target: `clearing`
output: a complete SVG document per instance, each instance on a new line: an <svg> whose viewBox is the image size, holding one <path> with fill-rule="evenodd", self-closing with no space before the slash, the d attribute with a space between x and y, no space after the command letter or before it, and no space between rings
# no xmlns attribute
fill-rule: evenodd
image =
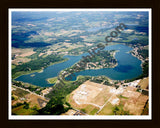
<svg viewBox="0 0 160 128"><path fill-rule="evenodd" d="M144 78L141 80L140 81L138 85L143 89L148 89L149 81L149 77L145 78Z"/></svg>
<svg viewBox="0 0 160 128"><path fill-rule="evenodd" d="M41 108L45 107L46 103L47 105L48 100L47 100L42 96L36 94L28 91L24 89L22 89L18 87L13 86L15 87L12 89L12 96L13 96L17 99L13 100L12 101L12 105L15 105L17 103L21 103L26 102L30 104L30 107L38 106L36 107Z"/></svg>
<svg viewBox="0 0 160 128"><path fill-rule="evenodd" d="M67 102L70 103L73 108L80 110L87 114L92 115L106 115L123 114L128 115L126 114L133 115L141 115L144 109L145 105L148 100L148 96L144 95L139 92L135 91L138 89L136 87L128 86L129 87L124 87L121 85L116 89L115 87L111 86L104 85L92 82L91 82L88 80L82 84L75 90L66 97ZM118 110L115 109L119 108L118 109Z"/></svg>

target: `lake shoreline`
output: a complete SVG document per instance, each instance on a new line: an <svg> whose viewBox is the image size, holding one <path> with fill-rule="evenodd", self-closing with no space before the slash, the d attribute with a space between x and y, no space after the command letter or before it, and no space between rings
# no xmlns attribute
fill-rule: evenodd
<svg viewBox="0 0 160 128"><path fill-rule="evenodd" d="M112 80L124 80L133 78L140 74L141 72L140 62L139 59L131 57L132 55L125 52L127 52L131 50L131 48L123 44L118 44L116 45L115 45L107 47L106 48L105 50L116 50L116 54L115 52L114 55L118 63L115 66L114 64L114 68L93 69L82 71L75 73L76 77L71 80L75 80L77 76L81 75L84 76L98 76L103 75L107 77ZM46 81L46 79L50 78L57 77L58 72L62 71L67 68L72 66L80 60L83 55L77 56L69 56L69 55L65 57L69 60L63 63L59 63L58 65L54 65L48 68L48 67L44 69L44 72L36 74L37 75L33 77L35 78L31 78L31 77L27 75L27 78L26 76L22 76L19 80L27 82L41 86L49 86L49 85ZM133 62L129 61L128 62L129 58L128 57L133 60ZM133 64L134 69L130 67L132 67ZM39 79L42 78L44 79ZM119 49L119 53L118 51ZM27 80L28 78L28 82ZM129 65L129 68L128 66ZM138 66L135 66L136 65ZM131 74L128 74L129 73Z"/></svg>
<svg viewBox="0 0 160 128"><path fill-rule="evenodd" d="M16 76L11 78L13 79L14 79L14 80L23 75L29 75L27 74L37 73L35 72L39 73L43 73L44 68L42 67L41 69L35 70L24 72L25 71L20 72L15 72L18 74L19 73L19 75L14 75ZM52 63L46 67L46 68L53 65L57 64L62 63L68 60L68 58L66 58L63 60L58 62Z"/></svg>

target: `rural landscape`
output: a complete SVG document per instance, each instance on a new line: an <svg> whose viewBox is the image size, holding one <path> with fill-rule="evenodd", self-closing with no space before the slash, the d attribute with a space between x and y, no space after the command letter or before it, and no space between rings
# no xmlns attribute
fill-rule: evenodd
<svg viewBox="0 0 160 128"><path fill-rule="evenodd" d="M102 115L106 116L110 115L114 116L126 115L131 116L135 115L140 116L149 115L149 106L150 102L149 95L150 90L149 79L149 12L145 11L73 11L19 11L13 10L11 14L11 67L11 91L11 116L26 115L48 115L71 116L97 116ZM124 24L123 29L120 25Z"/></svg>

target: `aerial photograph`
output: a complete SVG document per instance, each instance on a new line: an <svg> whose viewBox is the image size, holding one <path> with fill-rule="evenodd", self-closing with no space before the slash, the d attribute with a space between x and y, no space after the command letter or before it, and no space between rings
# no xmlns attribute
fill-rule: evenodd
<svg viewBox="0 0 160 128"><path fill-rule="evenodd" d="M151 113L151 97L150 99L151 92L150 63L151 59L150 52L151 45L150 38L150 10L144 10L136 9L138 10L98 9L14 9L9 9L9 48L9 71L10 75L9 80L9 115L12 119L22 117L34 118L39 117L43 119L43 117L55 118L76 118L85 117L98 119L99 117L104 118L122 117L127 118L134 116L139 118L148 117Z"/></svg>

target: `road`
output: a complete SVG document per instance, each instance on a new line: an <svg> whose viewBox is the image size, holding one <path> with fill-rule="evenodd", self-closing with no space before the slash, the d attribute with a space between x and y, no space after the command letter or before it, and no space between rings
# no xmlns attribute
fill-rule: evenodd
<svg viewBox="0 0 160 128"><path fill-rule="evenodd" d="M30 91L30 90L22 88L23 87L17 87L19 86L11 85L17 88L21 89L30 93L34 95L36 95L42 98L43 98L48 101L44 96L42 96Z"/></svg>
<svg viewBox="0 0 160 128"><path fill-rule="evenodd" d="M89 104L97 107L100 108L96 114L94 115L97 115L103 108L109 101L115 94L113 93L110 97L102 106L92 103L88 103L84 102L85 103L80 103L74 99L76 103L78 102L80 104ZM78 111L77 109L76 111Z"/></svg>

